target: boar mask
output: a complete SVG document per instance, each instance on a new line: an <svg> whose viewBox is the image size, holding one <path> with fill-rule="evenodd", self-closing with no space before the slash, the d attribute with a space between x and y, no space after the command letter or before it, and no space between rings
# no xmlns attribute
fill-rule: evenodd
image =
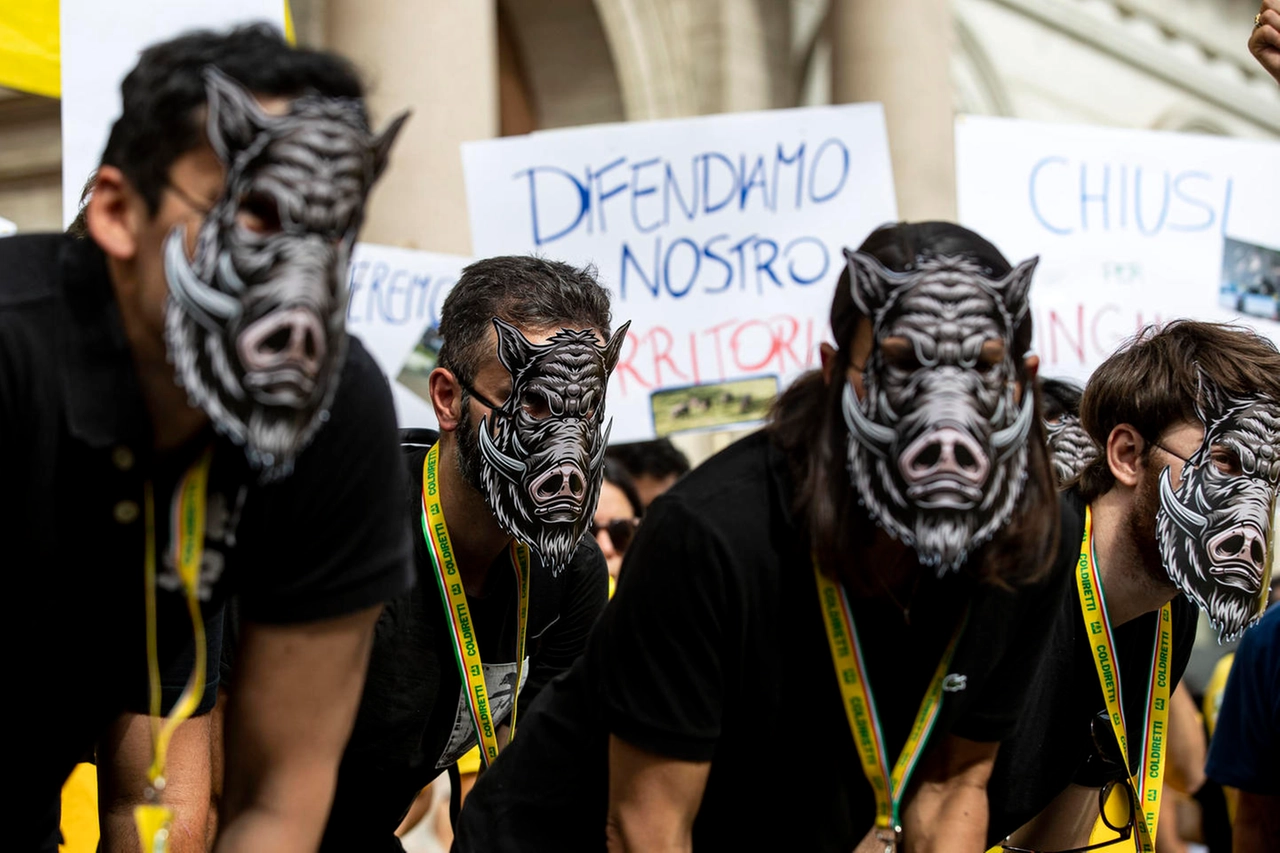
<svg viewBox="0 0 1280 853"><path fill-rule="evenodd" d="M921 257L908 272L889 271L872 255L846 250L853 300L873 325L873 348L863 372L865 395L861 401L850 383L844 387L842 408L848 431L848 466L860 503L884 530L915 549L921 562L942 574L954 570L1008 521L1021 494L1027 472L1027 440L1035 414L1034 395L1029 387L1017 399L1014 333L1028 311L1027 295L1037 258L1022 263L1002 279L991 279L986 269L963 257Z"/></svg>
<svg viewBox="0 0 1280 853"><path fill-rule="evenodd" d="M1280 480L1280 404L1262 397L1229 395L1201 376L1197 410L1206 432L1200 446L1183 467L1181 484L1174 490L1169 467L1161 473L1157 531L1159 551L1170 580L1205 612L1224 642L1237 638L1263 611L1268 596L1277 491Z"/></svg>
<svg viewBox="0 0 1280 853"><path fill-rule="evenodd" d="M539 345L531 343L516 327L494 317L498 340L498 358L512 378L512 392L502 406L492 404L469 388L468 392L492 410L478 428L480 490L502 529L537 552L555 576L567 564L592 519L600 493L609 427L604 422L606 387L630 323L617 330L604 346L598 346L594 330L561 330Z"/></svg>
<svg viewBox="0 0 1280 853"><path fill-rule="evenodd" d="M244 447L250 462L267 480L284 475L328 415L345 354L346 273L349 255L361 223L368 193L386 165L389 150L406 116L401 114L381 136L370 133L362 104L355 100L307 96L293 100L285 115L267 115L245 89L212 67L206 71L209 142L227 170L225 187L199 227L193 259L187 260L185 225L176 226L165 241L164 262L169 291L165 325L169 358L192 403L204 410L219 431Z"/></svg>

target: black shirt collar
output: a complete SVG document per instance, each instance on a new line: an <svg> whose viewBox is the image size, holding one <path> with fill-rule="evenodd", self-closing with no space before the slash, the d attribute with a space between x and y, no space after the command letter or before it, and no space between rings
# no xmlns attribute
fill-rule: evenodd
<svg viewBox="0 0 1280 853"><path fill-rule="evenodd" d="M63 359L62 379L68 427L71 435L94 447L129 444L139 447L150 447L150 427L135 368L103 252L91 238L66 237L60 257L62 317L59 326Z"/></svg>

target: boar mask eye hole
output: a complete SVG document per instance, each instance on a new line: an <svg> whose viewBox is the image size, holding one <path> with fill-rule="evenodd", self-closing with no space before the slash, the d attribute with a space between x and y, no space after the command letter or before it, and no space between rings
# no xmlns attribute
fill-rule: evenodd
<svg viewBox="0 0 1280 853"><path fill-rule="evenodd" d="M891 368L908 372L917 370L922 366L917 356L914 346L904 338L891 338L885 340L881 346L881 354L885 365Z"/></svg>
<svg viewBox="0 0 1280 853"><path fill-rule="evenodd" d="M251 192L241 199L238 206L236 218L238 224L252 233L266 235L277 233L282 230L282 222L278 205L275 198L265 193Z"/></svg>
<svg viewBox="0 0 1280 853"><path fill-rule="evenodd" d="M544 419L551 416L550 404L544 395L536 392L526 391L521 398L521 407L525 413L535 420Z"/></svg>
<svg viewBox="0 0 1280 853"><path fill-rule="evenodd" d="M1243 472L1243 468L1238 454L1234 451L1224 447L1214 447L1211 452L1210 460L1215 470L1224 475L1231 476L1240 476Z"/></svg>

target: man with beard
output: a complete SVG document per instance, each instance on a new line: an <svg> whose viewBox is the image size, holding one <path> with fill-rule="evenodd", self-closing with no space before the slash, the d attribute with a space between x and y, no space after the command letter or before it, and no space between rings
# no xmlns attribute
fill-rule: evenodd
<svg viewBox="0 0 1280 853"><path fill-rule="evenodd" d="M1088 383L1081 404L1081 424L1101 450L1064 496L1071 511L1062 539L1077 542L1076 584L1049 628L1052 639L1020 726L1001 752L990 786L992 844L1011 833L1006 850L1059 851L1088 844L1106 797L1106 831L1096 830L1095 841L1125 838L1143 850L1153 850L1169 742L1169 698L1181 678L1193 645L1199 606L1225 639L1236 637L1260 614L1267 590L1272 520L1280 474L1280 356L1272 342L1239 328L1180 320L1157 332L1149 330L1098 368Z"/></svg>
<svg viewBox="0 0 1280 853"><path fill-rule="evenodd" d="M1038 657L1040 624L1065 590L1065 566L1050 572L1057 550L1058 509L1035 389L1027 293L1035 260L1013 267L980 236L947 222L881 228L849 257L830 313L837 349L822 347L822 370L803 376L780 397L766 429L737 443L695 470L653 503L626 557L618 590L579 663L545 690L502 760L480 778L460 816L456 846L459 851L847 850L977 850L985 835L985 782L999 742L1012 727ZM807 756L804 784L774 788L769 777L789 773L799 750Z"/></svg>
<svg viewBox="0 0 1280 853"><path fill-rule="evenodd" d="M443 344L428 387L441 432L412 431L405 446L412 483L406 506L415 533L419 586L386 607L378 624L369 673L354 731L341 765L337 791L322 850L401 851L395 832L420 790L479 743L482 765L490 763L512 732L524 739L523 710L544 685L578 658L606 601L607 573L601 551L587 532L600 493L606 440L605 390L627 327L610 335L609 295L589 271L533 257L497 257L467 266L443 305L439 329Z"/></svg>
<svg viewBox="0 0 1280 853"><path fill-rule="evenodd" d="M205 850L210 768L206 710L214 699L222 602L237 592L244 621L237 686L228 710L227 780L216 850L313 850L320 837L343 745L352 726L379 606L411 585L394 415L388 388L367 352L344 334L346 259L360 224L366 195L385 166L396 128L377 136L369 127L358 78L346 62L332 55L291 48L269 27L225 33L194 33L147 49L122 85L123 110L110 135L84 214L82 235L30 235L0 241L0 534L10 588L8 680L12 729L28 746L11 752L5 847L22 851L56 848L58 790L75 762L96 748L101 779L104 848L165 850Z"/></svg>

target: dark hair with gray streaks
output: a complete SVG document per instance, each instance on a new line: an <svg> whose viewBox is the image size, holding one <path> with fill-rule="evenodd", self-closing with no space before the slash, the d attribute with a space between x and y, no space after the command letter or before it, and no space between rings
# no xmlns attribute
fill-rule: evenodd
<svg viewBox="0 0 1280 853"><path fill-rule="evenodd" d="M593 266L578 268L565 263L532 256L499 256L474 262L466 267L442 306L439 332L443 341L438 358L440 365L452 371L465 383L472 383L487 350L493 327L493 317L497 317L523 330L546 330L566 328L592 329L609 339L611 318L609 293L598 283Z"/></svg>

